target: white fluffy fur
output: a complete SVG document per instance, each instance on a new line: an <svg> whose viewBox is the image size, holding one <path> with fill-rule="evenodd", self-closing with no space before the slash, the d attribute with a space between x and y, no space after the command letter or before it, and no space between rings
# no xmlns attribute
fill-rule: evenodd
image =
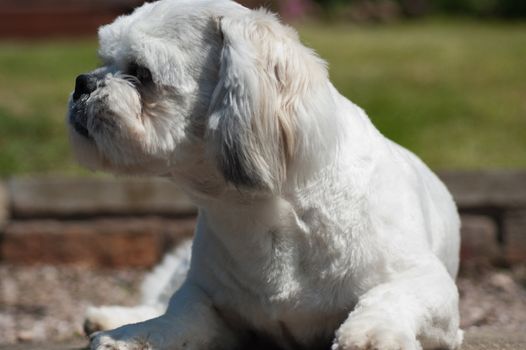
<svg viewBox="0 0 526 350"><path fill-rule="evenodd" d="M373 126L364 111L339 94L328 80L326 66L312 51L299 44L296 33L264 10L252 11L228 0L163 0L144 6L100 30L101 56L104 62L97 89L81 100L71 102L70 122L85 120L88 139L71 128L72 143L80 161L91 168L120 173L168 176L181 186L200 208L188 276L167 305L153 288L175 288L176 282L163 286L176 266L166 263L148 279L145 304L131 310L91 310L88 319L101 319L104 328L163 314L152 319L94 335L91 342L91 349L233 349L255 334L284 349L334 348L339 350L459 348L462 337L459 330L458 293L454 281L458 269L459 218L451 196L435 175L413 154L383 137ZM130 62L149 68L155 88L137 85L125 74Z"/></svg>

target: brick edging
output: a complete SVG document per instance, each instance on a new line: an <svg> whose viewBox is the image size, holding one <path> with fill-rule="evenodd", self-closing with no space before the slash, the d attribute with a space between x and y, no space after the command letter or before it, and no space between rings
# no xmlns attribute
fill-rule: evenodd
<svg viewBox="0 0 526 350"><path fill-rule="evenodd" d="M142 217L140 218L119 218L63 221L50 219L41 220L13 221L6 225L0 245L0 253L1 261L17 264L27 265L36 264L61 264L106 268L121 268L125 267L148 268L154 266L170 248L177 245L182 241L192 237L196 219L170 219L155 217Z"/></svg>

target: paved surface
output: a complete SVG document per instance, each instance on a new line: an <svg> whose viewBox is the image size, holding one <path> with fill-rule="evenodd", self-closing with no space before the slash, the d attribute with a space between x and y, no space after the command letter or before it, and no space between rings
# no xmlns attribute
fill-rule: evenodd
<svg viewBox="0 0 526 350"><path fill-rule="evenodd" d="M462 350L526 350L526 333L501 333L493 332L489 333L485 332L469 332L466 336ZM86 349L86 342L78 342L71 344L25 344L4 346L0 345L0 350L81 350Z"/></svg>
<svg viewBox="0 0 526 350"><path fill-rule="evenodd" d="M81 350L86 349L86 342L78 342L71 344L30 344L8 345L0 345L0 350Z"/></svg>
<svg viewBox="0 0 526 350"><path fill-rule="evenodd" d="M526 350L526 333L492 333L472 332L467 334L464 343L462 350Z"/></svg>

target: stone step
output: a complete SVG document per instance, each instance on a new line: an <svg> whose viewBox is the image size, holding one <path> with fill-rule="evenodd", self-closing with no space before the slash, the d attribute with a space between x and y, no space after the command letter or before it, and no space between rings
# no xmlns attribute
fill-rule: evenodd
<svg viewBox="0 0 526 350"><path fill-rule="evenodd" d="M145 215L188 216L196 213L196 208L189 200L172 182L163 179L117 178L97 177L89 178L45 177L43 178L18 178L8 181L7 186L10 204L9 210L12 218L24 218L47 217L57 218L78 217L89 217L101 215Z"/></svg>
<svg viewBox="0 0 526 350"><path fill-rule="evenodd" d="M513 171L495 170L493 171L449 171L439 172L439 176L443 181L451 192L460 209L481 208L492 208L509 209L526 208L526 171Z"/></svg>

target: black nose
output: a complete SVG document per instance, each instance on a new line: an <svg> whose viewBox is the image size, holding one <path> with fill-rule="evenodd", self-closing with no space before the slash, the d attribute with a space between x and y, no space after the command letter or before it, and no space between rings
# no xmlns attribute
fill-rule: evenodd
<svg viewBox="0 0 526 350"><path fill-rule="evenodd" d="M88 95L96 90L97 84L97 79L93 76L89 74L80 74L76 79L75 90L73 95L73 99L76 100L83 95Z"/></svg>

